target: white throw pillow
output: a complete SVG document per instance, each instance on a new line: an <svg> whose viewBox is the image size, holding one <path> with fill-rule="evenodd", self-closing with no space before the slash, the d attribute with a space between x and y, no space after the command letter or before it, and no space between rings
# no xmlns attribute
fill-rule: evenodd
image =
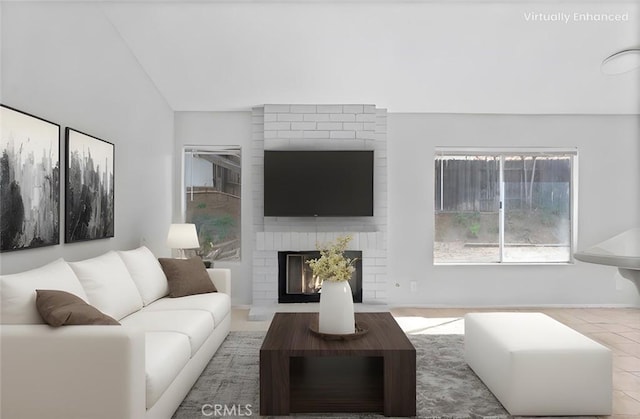
<svg viewBox="0 0 640 419"><path fill-rule="evenodd" d="M114 250L97 257L77 262L68 263L76 274L86 293L89 303L104 313L118 320L142 308L142 299L130 274L125 264Z"/></svg>
<svg viewBox="0 0 640 419"><path fill-rule="evenodd" d="M62 290L73 294L88 302L88 298L77 277L66 261L59 259L42 267L15 274L5 275L0 275L0 298L1 312L0 323L5 324L40 324L44 323L36 307L36 289Z"/></svg>
<svg viewBox="0 0 640 419"><path fill-rule="evenodd" d="M143 246L136 249L125 251L119 251L118 253L124 262L136 285L145 306L167 295L169 291L168 288L168 282L160 264L157 259L147 247Z"/></svg>

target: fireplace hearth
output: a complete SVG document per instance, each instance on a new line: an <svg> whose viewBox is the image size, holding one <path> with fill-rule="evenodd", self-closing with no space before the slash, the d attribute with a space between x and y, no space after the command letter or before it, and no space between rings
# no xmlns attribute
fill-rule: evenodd
<svg viewBox="0 0 640 419"><path fill-rule="evenodd" d="M318 258L321 252L315 251L280 251L278 254L278 285L279 291L278 303L293 303L316 302L320 300L321 283L319 278L313 276L312 271L306 262L308 260ZM362 302L362 251L345 251L345 257L357 260L354 264L355 270L349 282L353 293L353 300L356 304Z"/></svg>

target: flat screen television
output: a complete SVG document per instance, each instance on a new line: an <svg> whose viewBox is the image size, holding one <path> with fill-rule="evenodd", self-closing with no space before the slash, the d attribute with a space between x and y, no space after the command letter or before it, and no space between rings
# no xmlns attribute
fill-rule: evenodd
<svg viewBox="0 0 640 419"><path fill-rule="evenodd" d="M374 151L265 151L264 160L264 216L286 217L327 216L373 216Z"/></svg>

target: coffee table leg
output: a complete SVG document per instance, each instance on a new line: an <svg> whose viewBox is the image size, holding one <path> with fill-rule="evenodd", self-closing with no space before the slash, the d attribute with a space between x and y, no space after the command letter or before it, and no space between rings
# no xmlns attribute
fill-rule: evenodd
<svg viewBox="0 0 640 419"><path fill-rule="evenodd" d="M260 415L289 415L290 411L290 372L289 357L275 351L264 351L260 350Z"/></svg>
<svg viewBox="0 0 640 419"><path fill-rule="evenodd" d="M416 356L415 351L390 351L384 355L384 416L399 416L404 417L416 415Z"/></svg>

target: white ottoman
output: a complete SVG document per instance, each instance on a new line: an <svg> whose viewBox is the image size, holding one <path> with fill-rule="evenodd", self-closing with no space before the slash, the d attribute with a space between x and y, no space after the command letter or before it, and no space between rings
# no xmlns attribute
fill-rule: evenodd
<svg viewBox="0 0 640 419"><path fill-rule="evenodd" d="M470 313L465 316L465 360L511 415L541 416L546 415L609 415L612 411L612 355L609 349L572 329L541 313Z"/></svg>

